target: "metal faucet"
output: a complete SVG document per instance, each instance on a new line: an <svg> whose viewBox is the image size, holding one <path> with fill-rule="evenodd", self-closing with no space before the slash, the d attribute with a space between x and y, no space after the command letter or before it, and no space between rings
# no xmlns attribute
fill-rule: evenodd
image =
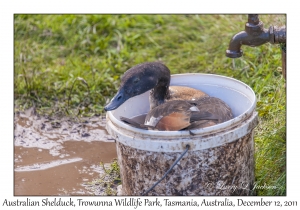
<svg viewBox="0 0 300 210"><path fill-rule="evenodd" d="M259 20L258 14L248 14L248 21L245 25L245 31L241 31L233 36L230 42L229 47L226 51L226 56L230 58L237 58L242 56L244 52L240 49L242 45L247 45L252 47L259 46L268 42L275 44L286 43L286 30L285 26L279 28L272 26L268 29L263 28L263 22ZM282 71L285 78L285 66L286 52L282 48Z"/></svg>

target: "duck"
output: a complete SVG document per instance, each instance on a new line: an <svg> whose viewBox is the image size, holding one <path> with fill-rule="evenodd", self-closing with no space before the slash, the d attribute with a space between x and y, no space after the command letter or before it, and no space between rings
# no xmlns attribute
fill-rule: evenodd
<svg viewBox="0 0 300 210"><path fill-rule="evenodd" d="M131 119L124 117L119 118L124 122L138 128L152 130L167 131L171 131L188 130L193 136L193 132L190 130L196 129L203 128L215 125L229 120L233 118L232 110L230 108L225 102L218 98L214 97L204 97L197 100L190 101L180 100L174 100L168 101L156 107L149 111L145 118L144 124L138 123Z"/></svg>
<svg viewBox="0 0 300 210"><path fill-rule="evenodd" d="M215 125L229 120L233 118L232 112L229 106L225 102L218 98L214 97L205 97L200 99L192 101L187 101L179 100L169 101L150 110L145 119L144 125L148 127L148 129L164 131L170 131L189 130L203 128Z"/></svg>
<svg viewBox="0 0 300 210"><path fill-rule="evenodd" d="M146 92L146 91L150 90L149 99L150 106L150 110L168 101L177 100L196 100L207 96L209 95L200 90L189 87L183 86L170 86L171 77L169 68L161 62L145 62L132 67L125 72L121 78L120 86L116 94L111 100L104 108L105 111L111 111L117 108L130 98L141 94Z"/></svg>
<svg viewBox="0 0 300 210"><path fill-rule="evenodd" d="M144 124L138 123L131 119L121 116L120 120L135 127L149 130L172 131L176 131L186 129L188 130L207 127L224 122L232 118L232 112L230 108L225 102L218 98L212 97L200 90L183 86L170 86L170 70L163 64L159 62L148 62L137 65L131 68L125 72L121 79L121 84L119 90L109 103L105 106L104 111L110 111L116 109L127 100L130 98L150 90L149 98L150 110L147 114L145 119Z"/></svg>

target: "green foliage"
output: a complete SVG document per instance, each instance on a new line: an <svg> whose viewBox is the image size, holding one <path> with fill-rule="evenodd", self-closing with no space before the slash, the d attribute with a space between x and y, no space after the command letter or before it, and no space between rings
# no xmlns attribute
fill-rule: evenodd
<svg viewBox="0 0 300 210"><path fill-rule="evenodd" d="M168 66L172 73L199 72L223 75L241 80L252 87L257 97L257 108L260 118L259 126L255 130L256 166L256 178L258 183L278 186L277 190L260 190L259 195L286 195L286 104L285 81L282 77L281 70L281 50L279 45L267 44L253 48L243 45L244 56L238 59L230 59L225 56L225 51L233 34L243 30L248 15L105 15L101 15L15 15L14 22L14 63L15 67L14 76L14 88L15 110L24 110L34 105L40 114L48 115L91 116L103 113L103 107L114 94L119 86L120 76L129 68L141 62L160 60ZM260 19L264 22L265 27L272 25L284 25L286 16L282 15L260 15Z"/></svg>
<svg viewBox="0 0 300 210"><path fill-rule="evenodd" d="M104 195L113 196L117 195L117 191L114 189L118 188L116 187L121 184L120 173L120 169L118 165L117 160L115 160L110 164L104 164L101 162L100 161L100 165L102 168L103 172L100 178L86 184L87 187L95 190L96 187L98 190L95 191L99 191L100 188L100 192L97 193L100 195ZM99 188L95 186L100 186L98 185L102 186Z"/></svg>

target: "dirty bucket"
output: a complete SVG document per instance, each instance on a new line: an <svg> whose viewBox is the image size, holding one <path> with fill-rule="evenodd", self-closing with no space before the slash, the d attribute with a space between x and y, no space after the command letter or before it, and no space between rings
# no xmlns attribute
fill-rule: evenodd
<svg viewBox="0 0 300 210"><path fill-rule="evenodd" d="M146 114L149 110L148 92L130 99L115 110L107 112L107 130L116 140L116 144L122 182L122 195L140 195L157 182L165 173L186 148L187 143L191 147L188 151L163 181L158 184L148 195L217 195L225 196L230 195L253 195L254 175L254 149L253 130L259 121L255 110L256 104L256 96L252 89L247 85L235 79L217 75L194 73L196 74L185 74L171 75L171 85L187 86L202 90L211 96L220 98L230 106L233 112L234 118L229 121L213 126L196 130L192 130L195 135L190 135L189 131L154 131L135 128L119 120L120 115L129 118Z"/></svg>

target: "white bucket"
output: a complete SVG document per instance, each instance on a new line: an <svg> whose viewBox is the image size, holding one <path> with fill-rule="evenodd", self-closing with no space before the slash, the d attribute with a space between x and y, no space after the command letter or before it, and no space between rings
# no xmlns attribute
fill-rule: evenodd
<svg viewBox="0 0 300 210"><path fill-rule="evenodd" d="M247 85L237 80L223 76L207 74L194 73L192 74L185 74L171 75L171 85L189 86L203 91L211 96L218 97L230 106L233 112L234 118L221 124L191 131L196 135L190 135L189 131L154 131L135 128L119 120L120 115L129 118L145 114L149 111L149 92L129 99L117 109L107 113L107 131L116 138L118 158L122 181L122 195L140 195L160 179L185 149L187 144L191 146L187 153L163 181L152 190L148 195L251 195L254 182L254 151L253 130L258 122L256 107L256 96L252 89Z"/></svg>

